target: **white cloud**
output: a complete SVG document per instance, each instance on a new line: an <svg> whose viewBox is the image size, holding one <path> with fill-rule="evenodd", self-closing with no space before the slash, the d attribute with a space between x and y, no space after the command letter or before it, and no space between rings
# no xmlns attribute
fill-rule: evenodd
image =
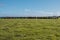
<svg viewBox="0 0 60 40"><path fill-rule="evenodd" d="M59 16L60 16L60 12L56 12L56 15Z"/></svg>
<svg viewBox="0 0 60 40"><path fill-rule="evenodd" d="M30 12L32 10L30 9L25 9L25 12Z"/></svg>
<svg viewBox="0 0 60 40"><path fill-rule="evenodd" d="M25 10L25 15L30 16L58 16L56 15L60 13L60 12L56 13L57 12L48 11L44 11L38 10L26 9Z"/></svg>

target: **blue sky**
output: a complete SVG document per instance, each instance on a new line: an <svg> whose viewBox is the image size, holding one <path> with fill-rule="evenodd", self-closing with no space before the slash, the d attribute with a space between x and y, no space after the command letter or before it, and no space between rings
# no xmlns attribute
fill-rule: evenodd
<svg viewBox="0 0 60 40"><path fill-rule="evenodd" d="M60 15L60 0L0 0L0 16L52 16L55 15L53 16Z"/></svg>

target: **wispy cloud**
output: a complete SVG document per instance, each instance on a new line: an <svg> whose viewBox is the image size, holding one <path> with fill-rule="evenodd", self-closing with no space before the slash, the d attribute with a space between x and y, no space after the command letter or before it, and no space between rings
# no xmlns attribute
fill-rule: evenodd
<svg viewBox="0 0 60 40"><path fill-rule="evenodd" d="M25 9L25 12L31 12L33 10L29 9Z"/></svg>
<svg viewBox="0 0 60 40"><path fill-rule="evenodd" d="M58 15L60 12L57 12L47 11L35 10L29 9L25 9L25 15L30 16L58 16Z"/></svg>

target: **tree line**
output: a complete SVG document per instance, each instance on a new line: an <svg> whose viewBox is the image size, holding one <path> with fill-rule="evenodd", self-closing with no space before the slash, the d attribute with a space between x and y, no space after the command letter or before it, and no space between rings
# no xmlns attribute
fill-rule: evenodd
<svg viewBox="0 0 60 40"><path fill-rule="evenodd" d="M48 17L0 17L2 19L58 19L60 17L58 16L52 16Z"/></svg>

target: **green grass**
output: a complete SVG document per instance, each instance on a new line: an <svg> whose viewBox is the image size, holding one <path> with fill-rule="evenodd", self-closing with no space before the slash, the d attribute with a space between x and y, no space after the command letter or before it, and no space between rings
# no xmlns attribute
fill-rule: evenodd
<svg viewBox="0 0 60 40"><path fill-rule="evenodd" d="M36 19L38 20L34 19L0 19L0 40L60 40L60 19Z"/></svg>

